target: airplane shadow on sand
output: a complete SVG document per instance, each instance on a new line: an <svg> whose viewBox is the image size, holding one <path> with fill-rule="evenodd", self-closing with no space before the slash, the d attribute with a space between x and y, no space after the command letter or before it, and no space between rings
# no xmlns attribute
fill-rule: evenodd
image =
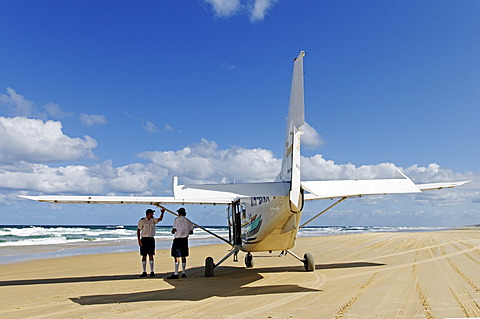
<svg viewBox="0 0 480 319"><path fill-rule="evenodd" d="M100 282L134 280L148 280L152 282L146 286L155 287L155 281L162 280L167 282L174 287L157 290L139 292L102 295L81 296L77 298L70 298L71 301L81 305L89 305L148 301L177 300L188 300L192 301L201 300L215 296L222 297L256 295L278 293L291 293L318 292L322 290L291 284L267 284L262 286L244 287L247 285L265 278L261 273L272 273L295 272L304 273L307 277L312 273L306 273L303 266L262 267L246 269L242 267L220 266L216 271L215 276L210 278L204 277L204 267L196 267L188 270L188 278L171 280L165 278L172 273L160 273L154 278L141 279L136 275L94 276L34 279L0 281L0 286L14 286L71 283ZM348 263L322 264L315 265L317 270L326 269L383 266L383 264L364 262L352 262ZM311 277L304 282L310 283Z"/></svg>
<svg viewBox="0 0 480 319"><path fill-rule="evenodd" d="M150 301L183 300L195 301L206 299L212 297L226 297L281 293L291 293L320 292L322 290L291 284L277 285L273 284L261 286L245 287L246 285L265 278L260 273L302 272L308 275L302 266L253 268L249 269L237 267L224 266L217 268L215 277L207 278L203 276L204 267L197 267L189 270L189 277L185 279L177 279L175 280L163 279L175 287L165 289L131 293L126 293L106 295L100 295L82 296L78 298L70 298L70 300L81 305L88 305L135 302ZM359 267L384 266L384 264L371 263L365 262L355 262L351 263L344 263L317 265L316 269L344 268ZM305 281L310 283L311 277Z"/></svg>

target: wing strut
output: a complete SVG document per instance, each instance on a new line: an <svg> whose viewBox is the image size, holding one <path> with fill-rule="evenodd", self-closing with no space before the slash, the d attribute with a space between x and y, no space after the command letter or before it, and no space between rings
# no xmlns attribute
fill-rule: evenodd
<svg viewBox="0 0 480 319"><path fill-rule="evenodd" d="M309 220L300 226L299 228L302 228L309 223L324 213L338 204L348 198L349 197L342 197L342 198L321 212L317 214L317 215L313 217Z"/></svg>
<svg viewBox="0 0 480 319"><path fill-rule="evenodd" d="M192 222L193 225L216 237L221 240L232 246L229 241L216 234L197 224ZM178 217L179 215L176 213L170 210L159 204L153 204L153 205L165 210L166 211Z"/></svg>

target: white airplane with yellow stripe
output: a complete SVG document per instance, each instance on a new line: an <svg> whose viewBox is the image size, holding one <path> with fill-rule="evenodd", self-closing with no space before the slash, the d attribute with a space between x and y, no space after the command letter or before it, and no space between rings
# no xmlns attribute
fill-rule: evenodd
<svg viewBox="0 0 480 319"><path fill-rule="evenodd" d="M354 180L301 181L301 163L300 150L302 130L304 123L304 94L303 61L305 54L303 50L294 61L294 65L288 114L285 146L280 173L274 181L261 183L188 185L178 185L178 177L173 178L173 197L100 196L20 196L42 202L66 204L131 204L154 205L165 209L173 214L171 210L165 208L164 205L175 204L227 205L230 239L225 239L197 225L232 246L232 250L221 260L215 263L211 257L205 259L205 276L214 276L214 269L231 256L236 260L239 251L246 252L245 263L248 268L253 266L253 252L272 251L282 251L281 255L290 254L304 264L306 271L313 271L315 267L313 254L307 253L301 258L292 252L299 229L323 213L347 198L360 196L414 193L445 188L450 188L462 185L469 181L422 184L416 184L399 171L399 178L391 179ZM335 203L304 224L299 225L305 200L336 199Z"/></svg>

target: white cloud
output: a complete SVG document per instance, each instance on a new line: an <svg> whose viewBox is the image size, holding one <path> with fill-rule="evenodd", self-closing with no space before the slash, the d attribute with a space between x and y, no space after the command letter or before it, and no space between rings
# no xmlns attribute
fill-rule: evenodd
<svg viewBox="0 0 480 319"><path fill-rule="evenodd" d="M249 182L272 181L279 172L281 160L275 157L269 149L246 149L239 146L221 150L215 142L203 139L198 143L182 149L170 151L152 151L139 154L147 163L134 163L115 168L110 161L91 166L73 165L61 167L51 167L43 163L79 159L85 156L93 156L92 149L96 146L96 142L87 136L83 139L69 137L63 134L61 122L35 120L23 118L0 118L0 188L45 193L118 194L162 195L169 191L172 176L179 176L181 184ZM408 198L416 204L446 207L479 201L480 175L472 173L457 173L433 163L425 167L416 165L403 169L392 163L356 166L352 164L337 164L333 161L324 159L321 154L309 157L302 157L302 176L304 180L356 179L392 178L397 176L396 170L402 170L417 183L466 180L473 179L471 183L453 190L435 191L412 195L396 196L376 196L357 200L364 205L393 202L397 204Z"/></svg>
<svg viewBox="0 0 480 319"><path fill-rule="evenodd" d="M392 178L396 177L396 172L398 169L393 163L383 163L375 165L365 165L358 167L352 164L337 164L331 160L325 160L322 155L318 154L308 158L302 157L302 175L305 180L326 180L349 179L362 179L385 178Z"/></svg>
<svg viewBox="0 0 480 319"><path fill-rule="evenodd" d="M314 149L324 144L323 140L319 133L311 126L307 123L305 123L301 128L304 134L303 134L301 138L302 144L304 146L308 149Z"/></svg>
<svg viewBox="0 0 480 319"><path fill-rule="evenodd" d="M244 1L236 0L203 0L207 3L211 5L215 13L215 16L219 18L226 18L232 16L236 14L241 14L245 13L248 14L251 22L259 21L264 19L266 14L273 6L278 0L242 0Z"/></svg>
<svg viewBox="0 0 480 319"><path fill-rule="evenodd" d="M179 134L177 133L182 133L182 130L177 129L170 125L166 124L163 129L164 132L171 132L175 133Z"/></svg>
<svg viewBox="0 0 480 319"><path fill-rule="evenodd" d="M86 126L92 126L98 124L105 124L108 122L107 121L104 115L90 114L88 114L82 113L80 116L81 123Z"/></svg>
<svg viewBox="0 0 480 319"><path fill-rule="evenodd" d="M170 176L179 176L183 179L182 183L204 183L235 182L249 182L270 181L274 179L280 168L280 160L275 158L271 151L260 149L247 149L236 147L225 150L219 150L216 143L204 139L199 143L182 149L177 151L170 151L162 152L158 151L141 153L139 156L150 160L154 164L167 170Z"/></svg>
<svg viewBox="0 0 480 319"><path fill-rule="evenodd" d="M88 136L83 139L79 138L71 138L62 133L62 122L54 121L45 121L20 117L10 118L0 117L0 163L13 163L19 161L33 162L38 163L71 160L77 160L83 157L92 158L94 157L92 150L98 145L95 140Z"/></svg>
<svg viewBox="0 0 480 319"><path fill-rule="evenodd" d="M52 103L47 103L44 107L44 108L47 112L47 113L50 117L51 118L56 119L60 119L74 116L74 114L70 112L66 112L61 109L59 105Z"/></svg>
<svg viewBox="0 0 480 319"><path fill-rule="evenodd" d="M0 106L6 107L8 115L17 116L32 116L35 112L34 104L30 101L25 99L22 95L18 94L13 88L6 88L7 94L0 94Z"/></svg>
<svg viewBox="0 0 480 319"><path fill-rule="evenodd" d="M422 167L416 164L409 167L405 169L405 173L414 180L418 183L442 182L449 181L456 181L467 180L473 177L472 173L466 174L456 173L449 169L442 168L441 166L436 163L431 163L426 167Z"/></svg>
<svg viewBox="0 0 480 319"><path fill-rule="evenodd" d="M150 133L154 133L156 130L156 129L155 125L151 122L147 120L146 119L143 125L143 127L146 131Z"/></svg>
<svg viewBox="0 0 480 319"><path fill-rule="evenodd" d="M87 192L95 194L103 191L105 182L103 178L98 176L89 176L89 168L80 165L61 167L52 167L42 164L32 164L29 170L15 171L0 171L0 187L5 188L29 190L29 191L49 193L62 193L66 192L81 193Z"/></svg>
<svg viewBox="0 0 480 319"><path fill-rule="evenodd" d="M277 1L278 0L255 0L254 3L253 8L251 12L250 20L253 22L254 21L263 20L267 12Z"/></svg>
<svg viewBox="0 0 480 319"><path fill-rule="evenodd" d="M73 165L61 167L52 167L42 164L24 164L16 170L11 169L8 171L0 168L0 188L16 190L28 190L28 192L52 193L59 194L63 193L86 194L95 194L122 193L152 195L152 187L156 186L155 181L166 177L165 172L151 164L131 164L120 167L113 167L111 161L107 161L90 167L79 165Z"/></svg>
<svg viewBox="0 0 480 319"><path fill-rule="evenodd" d="M240 1L241 0L206 0L204 1L212 6L216 16L219 17L226 17L230 16L234 14L241 8Z"/></svg>
<svg viewBox="0 0 480 319"><path fill-rule="evenodd" d="M478 195L478 189L480 189L480 176L470 172L464 173L453 172L452 170L444 168L437 164L433 163L425 167L414 165L405 169L398 167L392 163L382 163L374 165L363 165L358 167L352 164L337 164L333 161L324 159L321 154L306 158L302 158L302 175L304 180L326 180L349 179L367 179L390 178L398 178L397 170L402 171L417 184L435 182L447 182L472 180L472 182L461 187L453 189L440 191L430 191L413 195L408 195L418 204L426 204L445 207L450 206L455 206L463 202L474 202ZM362 198L361 202L367 205L378 204L378 202L388 202L395 201L399 197L385 196L374 196Z"/></svg>

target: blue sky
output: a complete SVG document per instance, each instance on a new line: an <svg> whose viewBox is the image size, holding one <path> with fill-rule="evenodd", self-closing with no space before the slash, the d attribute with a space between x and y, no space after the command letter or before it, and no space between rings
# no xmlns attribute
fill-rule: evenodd
<svg viewBox="0 0 480 319"><path fill-rule="evenodd" d="M397 167L418 183L444 181L473 180L461 188L418 195L387 196L347 200L316 221L317 225L393 225L454 226L480 223L480 182L478 137L480 133L480 7L479 1L319 1L253 0L141 1L2 1L0 19L0 224L135 224L146 206L52 205L17 199L17 194L127 194L169 196L171 177L178 175L181 183L273 181L279 170L294 56L305 49L305 104L309 130L303 142L303 179L388 178ZM188 207L191 219L206 225L225 225L225 207ZM308 218L331 204L330 200L307 204L303 218Z"/></svg>

